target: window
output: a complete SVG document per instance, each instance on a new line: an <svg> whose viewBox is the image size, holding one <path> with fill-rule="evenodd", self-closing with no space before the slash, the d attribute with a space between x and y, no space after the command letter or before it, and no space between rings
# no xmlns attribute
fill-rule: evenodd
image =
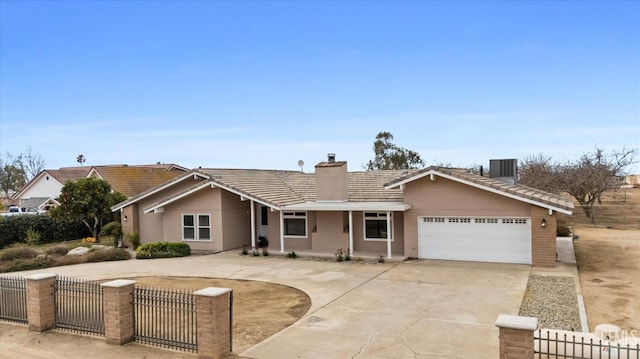
<svg viewBox="0 0 640 359"><path fill-rule="evenodd" d="M383 212L364 212L364 224L365 240L386 240L388 231L387 226L387 213ZM392 231L393 227L391 225L391 236L393 237ZM392 216L390 219L392 220Z"/></svg>
<svg viewBox="0 0 640 359"><path fill-rule="evenodd" d="M525 218L505 218L501 220L503 224L527 224L527 219Z"/></svg>
<svg viewBox="0 0 640 359"><path fill-rule="evenodd" d="M284 235L294 237L307 237L307 226L306 222L307 216L306 212L283 212L284 230Z"/></svg>
<svg viewBox="0 0 640 359"><path fill-rule="evenodd" d="M183 228L183 241L193 241L197 240L206 241L211 241L211 229L210 214L200 214L196 215L192 214L183 214L182 220ZM197 222L195 221L197 216Z"/></svg>

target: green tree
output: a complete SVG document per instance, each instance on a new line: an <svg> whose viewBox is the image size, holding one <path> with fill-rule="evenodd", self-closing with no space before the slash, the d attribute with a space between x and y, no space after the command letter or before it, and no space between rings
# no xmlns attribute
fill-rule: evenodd
<svg viewBox="0 0 640 359"><path fill-rule="evenodd" d="M0 187L7 197L9 196L9 192L13 190L17 191L26 184L25 175L21 163L21 156L14 156L7 152L4 157L0 159Z"/></svg>
<svg viewBox="0 0 640 359"><path fill-rule="evenodd" d="M103 221L110 221L115 217L110 208L114 205L126 199L124 195L113 190L108 182L104 180L96 178L83 178L76 181L67 181L63 187L59 198L60 206L53 208L50 212L54 218L70 222L77 221L82 221L91 232L98 242Z"/></svg>
<svg viewBox="0 0 640 359"><path fill-rule="evenodd" d="M373 148L374 152L374 159L369 161L367 165L367 170L387 170L410 169L415 169L424 167L425 163L424 162L418 153L398 146L392 143L393 135L389 132L384 131L378 133L375 140Z"/></svg>

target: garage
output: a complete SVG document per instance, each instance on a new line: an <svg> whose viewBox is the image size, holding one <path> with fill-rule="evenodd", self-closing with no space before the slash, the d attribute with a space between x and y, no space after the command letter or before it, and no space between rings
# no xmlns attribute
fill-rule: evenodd
<svg viewBox="0 0 640 359"><path fill-rule="evenodd" d="M531 219L522 217L463 217L430 216L426 217L418 217L419 258L469 261L532 264L531 243Z"/></svg>

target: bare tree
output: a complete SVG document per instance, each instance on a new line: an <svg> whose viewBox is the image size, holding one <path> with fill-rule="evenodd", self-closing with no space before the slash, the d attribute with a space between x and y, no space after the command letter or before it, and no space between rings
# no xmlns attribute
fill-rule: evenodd
<svg viewBox="0 0 640 359"><path fill-rule="evenodd" d="M21 156L21 168L25 176L25 181L28 182L37 176L41 171L45 169L45 162L40 154L33 154L30 145Z"/></svg>
<svg viewBox="0 0 640 359"><path fill-rule="evenodd" d="M424 167L424 162L418 153L395 145L390 141L393 140L393 135L389 132L379 132L376 137L373 148L375 154L374 159L369 161L367 165L367 170L387 170L408 169L412 169Z"/></svg>
<svg viewBox="0 0 640 359"><path fill-rule="evenodd" d="M553 193L561 193L560 178L557 174L559 170L558 165L553 163L552 158L541 154L525 157L521 162L519 168L519 183L527 186L544 190Z"/></svg>
<svg viewBox="0 0 640 359"><path fill-rule="evenodd" d="M593 208L600 199L603 193L617 187L617 176L623 175L626 168L635 162L636 150L623 148L620 152L614 151L610 154L606 154L602 149L596 148L594 152L585 153L576 161L568 161L562 164L552 162L552 158L541 155L526 157L522 162L520 168L520 179L519 183L525 185L554 193L567 193L576 199L587 217L594 221L595 219Z"/></svg>
<svg viewBox="0 0 640 359"><path fill-rule="evenodd" d="M593 208L596 202L600 202L600 197L604 192L615 188L616 184L616 177L624 174L625 168L634 163L634 158L637 151L623 148L620 152L613 152L608 156L602 149L596 148L594 152L586 153L577 161L573 162L569 162L562 166L559 172L559 179L561 188L575 198L579 203L588 218L595 220Z"/></svg>

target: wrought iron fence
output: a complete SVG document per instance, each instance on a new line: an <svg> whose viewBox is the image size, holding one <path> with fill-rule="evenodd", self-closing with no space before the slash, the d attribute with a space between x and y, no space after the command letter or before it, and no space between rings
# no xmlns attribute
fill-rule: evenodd
<svg viewBox="0 0 640 359"><path fill-rule="evenodd" d="M14 322L28 324L27 315L26 278L9 276L0 276L0 320L4 320Z"/></svg>
<svg viewBox="0 0 640 359"><path fill-rule="evenodd" d="M619 338L611 338L615 341L607 341L587 339L581 336L553 333L547 330L538 330L535 334L534 346L535 358L556 359L560 358L564 359L568 358L575 359L640 359L640 339L632 336L622 336Z"/></svg>
<svg viewBox="0 0 640 359"><path fill-rule="evenodd" d="M104 335L103 292L99 282L66 277L57 277L54 288L56 328L79 332Z"/></svg>
<svg viewBox="0 0 640 359"><path fill-rule="evenodd" d="M175 289L171 290L140 287L136 287L134 291L135 331L135 341L146 344L185 351L196 352L198 347L197 341L195 296L188 291Z"/></svg>

